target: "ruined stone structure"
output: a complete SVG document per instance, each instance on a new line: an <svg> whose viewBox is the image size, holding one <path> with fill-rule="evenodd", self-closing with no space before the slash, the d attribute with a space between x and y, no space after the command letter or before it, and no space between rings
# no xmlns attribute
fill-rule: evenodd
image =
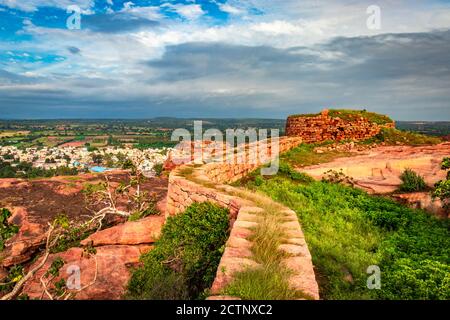
<svg viewBox="0 0 450 320"><path fill-rule="evenodd" d="M251 250L252 244L248 239L252 232L252 228L258 225L257 213L263 210L256 202L256 197L243 196L244 191L225 184L238 180L265 163L258 161L254 163L233 164L221 163L209 163L201 165L191 164L177 167L170 175L166 214L168 216L175 215L181 213L194 202L203 202L210 201L230 210L230 220L231 232L218 268L215 280L211 289L212 299L223 299L220 295L223 290L233 279L234 274L247 268L255 268L259 265L253 260ZM289 283L293 290L301 291L313 299L319 299L318 285L315 278L311 256L295 212L286 207L273 203L280 207L282 212L285 216L283 225L289 237L279 248L289 254L284 261L284 266L292 271ZM279 140L279 153L285 152L301 143L303 139L284 137ZM249 155L249 148L242 151L245 156ZM264 201L273 201L267 197L264 197ZM239 157L241 153L235 153L234 157Z"/></svg>
<svg viewBox="0 0 450 320"><path fill-rule="evenodd" d="M286 125L286 135L292 137L301 137L305 142L310 143L331 140L335 141L348 140L362 140L370 138L378 134L383 127L388 128L395 128L395 123L393 122L382 125L371 122L366 117L354 115L350 120L341 119L339 116L335 117L329 116L328 110L324 110L318 115L310 115L292 116L288 117Z"/></svg>

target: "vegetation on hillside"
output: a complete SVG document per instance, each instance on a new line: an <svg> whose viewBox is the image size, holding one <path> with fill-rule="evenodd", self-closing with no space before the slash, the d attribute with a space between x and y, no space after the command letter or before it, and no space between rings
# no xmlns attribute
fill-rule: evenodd
<svg viewBox="0 0 450 320"><path fill-rule="evenodd" d="M322 298L327 299L450 299L450 238L448 232L449 223L435 218L420 210L410 209L386 198L371 196L362 191L338 184L325 182L299 182L285 174L266 179L260 176L259 182L255 183L257 174L252 181L247 181L246 185L253 190L261 191L296 211L305 233L306 239L313 258ZM381 270L381 290L371 290L367 289L367 267L377 265Z"/></svg>
<svg viewBox="0 0 450 320"><path fill-rule="evenodd" d="M400 130L392 128L383 128L379 134L374 137L361 142L362 144L383 143L386 145L410 145L414 146L425 145L432 145L442 143L442 139L438 137L431 136L418 133Z"/></svg>
<svg viewBox="0 0 450 320"><path fill-rule="evenodd" d="M4 249L5 241L11 237L19 231L19 227L15 225L8 223L8 219L11 215L10 211L4 208L0 208L0 251Z"/></svg>
<svg viewBox="0 0 450 320"><path fill-rule="evenodd" d="M450 207L450 157L449 159L448 157L443 159L441 166L442 170L447 170L447 176L445 180L442 180L437 183L436 183L434 192L432 194L434 198L440 198L443 203L444 207L445 208L449 209Z"/></svg>
<svg viewBox="0 0 450 320"><path fill-rule="evenodd" d="M415 192L424 191L428 188L425 182L423 177L419 175L414 171L410 169L405 169L401 175L400 178L402 182L400 186L399 187L399 191L404 192Z"/></svg>
<svg viewBox="0 0 450 320"><path fill-rule="evenodd" d="M375 123L381 125L383 125L394 122L391 118L385 115L372 112L369 112L365 110L360 110L340 109L333 109L329 111L329 116L335 118L333 117L338 117L342 119L347 121L351 121L356 119L360 117L363 117L369 120L369 122Z"/></svg>
<svg viewBox="0 0 450 320"><path fill-rule="evenodd" d="M347 121L351 121L361 117L367 118L370 122L375 123L381 125L385 125L394 121L390 118L388 116L372 112L369 112L365 110L361 110L339 109L331 109L328 113L329 116L333 118L339 117L340 118ZM315 114L297 114L289 117L311 117L320 116L320 112Z"/></svg>
<svg viewBox="0 0 450 320"><path fill-rule="evenodd" d="M229 224L228 219L229 211L210 203L192 204L183 214L168 218L163 228L161 237L155 244L154 249L141 257L143 266L135 270L129 283L129 298L136 299L169 299L200 299L205 297L213 282L228 235Z"/></svg>
<svg viewBox="0 0 450 320"><path fill-rule="evenodd" d="M335 150L322 153L318 153L314 152L314 148L330 145L333 143L331 142L325 142L321 143L307 144L304 143L300 145L281 155L281 160L293 166L307 166L314 165L322 163L330 162L337 158L342 157L351 156L352 153L344 151Z"/></svg>
<svg viewBox="0 0 450 320"><path fill-rule="evenodd" d="M4 162L0 160L0 178L29 178L27 179L45 177L43 178L58 176L62 176L77 175L78 171L76 168L62 167L55 169L45 169L33 167L31 163L25 162L15 163L14 167L10 162Z"/></svg>

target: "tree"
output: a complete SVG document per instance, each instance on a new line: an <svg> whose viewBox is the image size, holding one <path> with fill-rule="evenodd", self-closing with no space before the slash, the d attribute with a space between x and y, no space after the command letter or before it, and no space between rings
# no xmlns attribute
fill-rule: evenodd
<svg viewBox="0 0 450 320"><path fill-rule="evenodd" d="M103 156L101 154L95 153L93 154L92 155L92 159L95 164L100 165L103 161Z"/></svg>

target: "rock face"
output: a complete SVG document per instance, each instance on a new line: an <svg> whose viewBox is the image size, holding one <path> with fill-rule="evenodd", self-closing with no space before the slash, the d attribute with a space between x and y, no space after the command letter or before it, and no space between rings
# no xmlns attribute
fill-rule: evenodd
<svg viewBox="0 0 450 320"><path fill-rule="evenodd" d="M16 264L19 264L29 260L38 249L45 241L46 235L46 231L42 225L29 222L27 211L23 208L17 207L12 210L12 214L8 221L10 223L20 226L19 232L7 241L5 249L0 254L1 265L4 267L10 267Z"/></svg>
<svg viewBox="0 0 450 320"><path fill-rule="evenodd" d="M338 117L329 117L328 110L324 110L319 116L292 116L288 117L286 127L286 135L289 136L301 137L306 142L318 142L330 140L338 141L345 140L362 140L370 138L378 134L383 127L395 127L395 123L389 123L385 125L379 125L375 123L369 122L369 120L363 117L355 117L350 121L345 120Z"/></svg>
<svg viewBox="0 0 450 320"><path fill-rule="evenodd" d="M23 293L28 295L32 299L50 299L44 292L44 288L40 280L42 276L46 273L54 260L58 257L62 258L65 263L59 272L59 276L52 281L52 284L61 279L65 279L67 284L76 284L76 281L66 281L70 278L75 280L76 274L75 270L79 270L80 287L67 291L73 294L72 298L81 300L84 299L94 300L98 299L107 300L115 300L123 298L130 275L129 267L135 265L139 262L140 255L151 250L151 246L146 245L134 246L114 245L116 246L105 246L96 248L96 254L93 256L88 254L81 248L72 248L62 253L54 254L50 255L44 266L26 283L23 289ZM32 268L42 260L38 260L29 268Z"/></svg>
<svg viewBox="0 0 450 320"><path fill-rule="evenodd" d="M135 222L128 222L94 233L80 243L85 246L89 244L96 247L106 245L134 245L154 243L159 238L165 219L163 216L151 216Z"/></svg>

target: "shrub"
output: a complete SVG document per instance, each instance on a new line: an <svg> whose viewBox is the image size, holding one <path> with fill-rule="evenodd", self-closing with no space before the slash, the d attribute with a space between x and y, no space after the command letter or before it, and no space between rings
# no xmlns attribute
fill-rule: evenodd
<svg viewBox="0 0 450 320"><path fill-rule="evenodd" d="M208 288L212 285L228 234L229 223L228 218L229 211L210 203L201 203L190 206L184 213L174 217L170 217L163 228L161 238L156 242L153 250L141 257L142 267L134 271L128 287L129 297L135 299L170 299L196 299L204 297Z"/></svg>
<svg viewBox="0 0 450 320"><path fill-rule="evenodd" d="M435 198L440 198L443 203L444 208L449 208L450 206L450 158L444 158L441 166L442 170L448 170L446 180L442 180L435 184L435 189L431 195Z"/></svg>
<svg viewBox="0 0 450 320"><path fill-rule="evenodd" d="M0 210L0 250L4 250L5 241L11 237L19 231L19 227L15 225L11 224L9 224L7 220L11 216L11 212L4 208Z"/></svg>
<svg viewBox="0 0 450 320"><path fill-rule="evenodd" d="M399 190L405 192L414 192L423 191L427 189L427 186L422 176L418 175L417 173L410 169L405 169L403 173L401 174L400 179L402 180L402 184L400 185Z"/></svg>
<svg viewBox="0 0 450 320"><path fill-rule="evenodd" d="M153 169L155 172L156 176L160 177L163 171L163 165L162 163L158 163L154 165Z"/></svg>

